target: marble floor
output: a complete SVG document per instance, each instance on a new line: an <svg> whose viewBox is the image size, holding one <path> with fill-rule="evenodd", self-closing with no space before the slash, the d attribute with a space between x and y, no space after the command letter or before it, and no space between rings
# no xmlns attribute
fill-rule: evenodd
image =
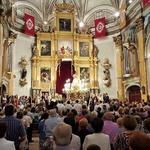
<svg viewBox="0 0 150 150"><path fill-rule="evenodd" d="M31 139L35 142L30 143L29 146L29 150L39 150L39 139L38 135L34 135L33 133L33 138Z"/></svg>

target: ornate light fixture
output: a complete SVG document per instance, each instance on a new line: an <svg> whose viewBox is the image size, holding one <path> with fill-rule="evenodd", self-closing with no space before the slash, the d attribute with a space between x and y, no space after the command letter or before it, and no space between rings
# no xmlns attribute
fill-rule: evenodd
<svg viewBox="0 0 150 150"><path fill-rule="evenodd" d="M63 91L67 96L67 98L73 100L77 98L83 98L84 94L89 91L89 88L88 88L86 80L82 79L83 80L78 80L74 75L74 78L72 84L70 79L67 79L64 85L64 87Z"/></svg>

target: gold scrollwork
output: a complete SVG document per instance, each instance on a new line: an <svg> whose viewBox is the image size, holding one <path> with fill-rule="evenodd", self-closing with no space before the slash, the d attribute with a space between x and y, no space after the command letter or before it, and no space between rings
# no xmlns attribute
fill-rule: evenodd
<svg viewBox="0 0 150 150"><path fill-rule="evenodd" d="M73 12L74 10L74 5L68 3L67 4L64 0L63 3L59 4L55 4L55 7L58 12L62 12L66 11L69 12Z"/></svg>

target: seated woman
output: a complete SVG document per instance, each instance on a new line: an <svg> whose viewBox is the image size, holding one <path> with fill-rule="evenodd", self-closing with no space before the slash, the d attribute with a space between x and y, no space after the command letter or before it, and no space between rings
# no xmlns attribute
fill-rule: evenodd
<svg viewBox="0 0 150 150"><path fill-rule="evenodd" d="M15 146L13 141L6 140L5 138L6 130L7 128L5 123L4 122L0 122L0 149L3 150L15 150Z"/></svg>

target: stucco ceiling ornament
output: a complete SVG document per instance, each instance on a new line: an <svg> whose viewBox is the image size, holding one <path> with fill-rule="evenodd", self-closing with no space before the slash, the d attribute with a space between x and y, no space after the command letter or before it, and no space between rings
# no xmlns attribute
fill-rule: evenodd
<svg viewBox="0 0 150 150"><path fill-rule="evenodd" d="M62 12L66 11L64 12L73 12L74 10L74 5L70 4L71 3L66 3L66 1L63 1L63 3L55 4L56 11Z"/></svg>

